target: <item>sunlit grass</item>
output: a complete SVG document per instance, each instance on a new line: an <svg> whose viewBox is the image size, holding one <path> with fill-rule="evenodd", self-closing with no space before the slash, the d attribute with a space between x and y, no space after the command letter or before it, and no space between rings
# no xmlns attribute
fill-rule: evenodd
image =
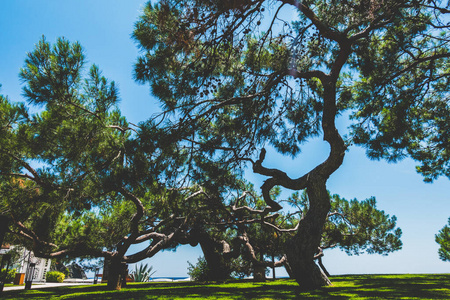
<svg viewBox="0 0 450 300"><path fill-rule="evenodd" d="M255 283L248 280L235 281L224 283L168 282L150 283L135 283L129 284L120 291L107 291L105 285L73 286L4 292L0 297L7 299L207 299L297 299L301 298L332 299L374 299L378 298L385 299L450 299L450 274L436 274L414 275L408 274L404 275L365 275L335 276L331 278L333 286L323 288L312 291L302 291L295 281L287 279L283 279L261 283Z"/></svg>

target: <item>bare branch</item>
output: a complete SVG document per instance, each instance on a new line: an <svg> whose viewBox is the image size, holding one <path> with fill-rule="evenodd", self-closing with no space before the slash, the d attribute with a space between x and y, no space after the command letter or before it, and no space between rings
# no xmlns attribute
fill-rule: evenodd
<svg viewBox="0 0 450 300"><path fill-rule="evenodd" d="M123 133L124 133L129 130L136 132L134 133L138 133L139 132L135 129L130 127L121 127L117 125L109 125L105 127L110 128L117 129Z"/></svg>
<svg viewBox="0 0 450 300"><path fill-rule="evenodd" d="M276 267L281 267L286 261L286 256L283 256L280 260L275 262L267 261L259 261L256 256L256 254L253 247L250 243L249 239L246 233L245 232L240 236L238 238L244 245L247 249L250 258L253 263L254 264L259 266L275 268Z"/></svg>
<svg viewBox="0 0 450 300"><path fill-rule="evenodd" d="M186 224L186 220L182 224L171 233L167 235L163 234L157 238L161 239L155 244L151 244L144 249L132 255L124 256L123 261L127 263L135 263L140 261L145 258L149 258L152 257L161 250L163 249L173 241L177 235L183 228Z"/></svg>
<svg viewBox="0 0 450 300"><path fill-rule="evenodd" d="M129 245L135 241L139 234L139 220L143 217L144 213L144 207L140 199L126 189L122 187L117 190L119 191L123 196L134 203L136 208L136 212L133 216L130 223L131 233L128 237L124 237L118 244L118 251L120 256L124 255L128 249Z"/></svg>
<svg viewBox="0 0 450 300"><path fill-rule="evenodd" d="M347 37L339 31L334 30L328 26L318 18L316 14L306 5L304 3L297 0L279 0L283 3L289 4L299 9L316 27L323 36L328 39L341 43Z"/></svg>
<svg viewBox="0 0 450 300"><path fill-rule="evenodd" d="M266 150L263 148L261 151L259 159L253 164L253 171L256 173L267 176L269 176L272 178L267 179L261 187L262 191L263 197L266 203L272 211L276 211L282 208L278 203L271 199L270 195L270 191L274 186L279 185L289 189L298 190L305 189L308 177L305 175L297 179L292 179L288 177L286 173L281 171L277 169L269 169L262 166L262 163L265 158Z"/></svg>
<svg viewBox="0 0 450 300"><path fill-rule="evenodd" d="M279 227L271 223L267 222L264 221L263 224L268 226L272 228L281 233L285 233L296 232L298 230L300 222L298 223L297 224L294 228L286 229L279 228Z"/></svg>

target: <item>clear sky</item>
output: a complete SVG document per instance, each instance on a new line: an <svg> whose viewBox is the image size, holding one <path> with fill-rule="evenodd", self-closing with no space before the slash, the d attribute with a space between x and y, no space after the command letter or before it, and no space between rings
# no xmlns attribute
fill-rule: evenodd
<svg viewBox="0 0 450 300"><path fill-rule="evenodd" d="M138 54L138 49L131 37L134 25L146 1L140 0L98 0L94 1L82 0L1 0L0 17L0 94L7 95L14 101L23 101L21 94L21 85L18 75L28 51L32 51L43 34L51 44L62 35L71 41L79 41L84 48L89 64L96 63L107 78L115 81L119 88L121 97L120 109L130 122L137 123L145 120L158 110L158 105L149 93L148 87L136 84L132 78L133 65ZM347 153L344 163L338 171L333 174L328 183L329 190L348 199L356 198L362 200L371 196L376 196L378 208L398 217L398 225L403 231L403 249L387 256L373 255L348 256L340 250L330 250L325 252L324 263L331 274L389 273L439 273L450 272L450 264L439 260L434 235L445 225L450 214L450 180L444 177L431 184L424 183L421 176L415 172L415 163L408 159L396 164L390 164L383 161L371 161L365 157L364 149L353 147ZM281 168L293 177L299 176L326 157L328 146L319 140L314 140L304 149L301 155L293 160L270 152L266 161L266 166ZM194 263L201 254L199 247L182 246L175 252L163 252L146 261L157 270L156 276L185 276L187 272L187 261ZM247 178L259 187L264 178L249 173ZM339 120L340 128L345 131L346 120ZM277 274L287 274L281 269Z"/></svg>

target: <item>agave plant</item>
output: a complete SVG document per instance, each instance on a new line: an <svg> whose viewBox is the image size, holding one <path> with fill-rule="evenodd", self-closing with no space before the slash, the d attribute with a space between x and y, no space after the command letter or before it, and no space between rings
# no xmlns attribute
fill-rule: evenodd
<svg viewBox="0 0 450 300"><path fill-rule="evenodd" d="M136 282L147 282L149 281L151 277L156 271L157 270L153 271L153 266L148 266L148 264L140 264L139 266L135 264L135 270L131 272L130 277Z"/></svg>

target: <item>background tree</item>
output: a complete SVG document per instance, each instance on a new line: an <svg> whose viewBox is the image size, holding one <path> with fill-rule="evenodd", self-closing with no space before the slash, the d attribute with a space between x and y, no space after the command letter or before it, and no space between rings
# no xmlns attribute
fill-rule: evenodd
<svg viewBox="0 0 450 300"><path fill-rule="evenodd" d="M238 271L253 275L256 281L265 281L266 267L279 267L284 266L285 254L284 244L295 232L300 219L308 210L308 198L306 193L295 193L286 200L295 210L294 212L283 212L267 216L263 211L265 205L261 197L255 197L252 185L248 184L242 187L245 191L241 197L233 196L234 204L226 206L224 200L216 201L216 209L206 210L204 214L197 214L195 227L190 229L188 239L191 245L200 245L205 256L195 266L191 266L193 276L202 278L200 280L219 281L229 279L232 273ZM317 250L314 259L318 261L321 268L328 275L322 261L324 250L338 247L350 255L358 255L365 252L371 254L375 253L385 255L402 248L401 230L396 227L396 216L391 217L376 207L376 201L374 197L361 201L354 199L349 201L336 195L331 195L331 208L325 224L320 246ZM271 190L271 196L278 201L282 189L278 187ZM287 265L287 271L291 272Z"/></svg>
<svg viewBox="0 0 450 300"><path fill-rule="evenodd" d="M361 201L354 199L349 201L336 194L330 196L331 200L331 208L324 226L320 246L315 257L323 271L329 276L328 272L322 263L323 251L327 249L337 248L338 247L349 255L358 255L363 253L387 255L390 253L401 249L402 243L400 239L402 232L400 228L396 227L396 216L391 217L382 210L377 209L375 196ZM302 196L295 192L288 200L301 212L300 217L307 212L309 203L307 194L303 191Z"/></svg>
<svg viewBox="0 0 450 300"><path fill-rule="evenodd" d="M352 143L367 147L369 157L394 161L409 155L423 164L418 169L428 181L440 175L449 175L447 148L449 138L447 92L448 34L445 16L449 11L438 1L319 1L211 1L195 0L182 2L165 0L154 6L149 2L135 27L134 36L143 51L136 64L135 75L137 81L150 84L153 94L159 98L165 110L161 117L168 137L184 141L195 151L201 151L232 169L246 162L252 166L254 172L268 177L262 187L262 194L269 211L281 210L282 206L270 197L270 190L277 185L294 190L307 190L309 204L307 212L300 221L297 232L286 245L287 260L298 283L308 289L331 283L313 261L319 246L324 225L331 207L331 201L326 188L326 181L342 163L346 151ZM330 148L329 157L308 172L294 179L278 168L267 168L263 165L266 154L264 147L273 146L279 153L296 156L300 151L303 142L320 135ZM335 125L335 117L346 110L350 114L353 124L345 142ZM284 19L290 10L299 14L294 22Z"/></svg>
<svg viewBox="0 0 450 300"><path fill-rule="evenodd" d="M237 215L229 208L229 204L237 200L240 191L245 190L248 186L244 182L237 180L230 180L234 177L229 177L225 176L227 183L223 181L224 177L220 176L216 179L215 175L212 187L210 182L203 182L205 186L211 186L209 190L204 189L207 201L202 201L203 210L199 210L192 202L186 209L196 209L195 222L192 223L188 233L185 237L187 241L179 241L185 244L189 243L192 247L200 244L204 257L198 261L196 267L192 266L192 272L199 272L209 281L223 281L231 278L233 273L247 273L242 259L239 259L242 253L242 247L241 243L238 239L239 226L248 221L241 214ZM200 175L198 183L204 180L211 175L208 170L204 168L204 172Z"/></svg>
<svg viewBox="0 0 450 300"><path fill-rule="evenodd" d="M400 238L402 233L400 228L396 227L396 216L391 217L382 210L377 209L374 196L359 202L356 198L350 201L335 194L330 196L331 200L331 208L324 227L320 244L314 257L323 271L329 276L328 272L322 262L325 250L338 247L350 255L358 255L363 253L387 255L394 251L400 250L402 246ZM260 280L264 280L265 267L278 267L285 266L290 276L293 272L285 261L286 255L285 244L295 233L301 219L308 211L309 200L306 191L300 195L297 191L286 200L295 210L291 212L282 212L262 220L254 217L256 212L262 212L261 207L264 207L262 198L252 197L255 201L247 201L246 211L251 214L239 217L240 230L236 238L244 244L246 249L241 250L240 254L252 263L253 269L258 271L253 275ZM279 197L280 189L276 188L271 191L273 199ZM269 261L272 256L272 263ZM234 224L231 219L230 224Z"/></svg>
<svg viewBox="0 0 450 300"><path fill-rule="evenodd" d="M241 224L238 223L238 239L244 248L241 252L241 257L249 262L249 270L253 275L255 281L265 281L268 267L272 268L274 278L275 276L275 268L284 266L285 257L284 244L289 236L288 232L295 231L295 226L299 221L290 214L280 213L268 214L264 211L265 207L265 201L253 191L253 186L249 184L249 188L240 198L231 209L235 212L237 219L242 219ZM278 186L270 191L272 199L276 199L280 196L281 190Z"/></svg>
<svg viewBox="0 0 450 300"><path fill-rule="evenodd" d="M191 214L182 208L183 202L196 197L203 197L195 187L181 190L169 190L158 181L158 170L169 170L158 161L170 163L183 160L182 153L171 160L155 160L159 153L154 146L140 148L139 138L145 138L144 132L138 137L132 135L133 130L115 107L118 100L118 93L113 82L108 82L95 65L83 76L84 55L80 45L60 38L55 45L51 45L43 38L29 54L20 75L25 84L24 95L30 105L40 106L40 110L32 114L27 112L23 105L12 105L2 96L1 111L2 118L1 155L0 175L2 179L1 190L1 213L11 219L9 240L33 250L36 256L50 258L103 257L109 261L108 288L120 288L123 277L124 263L134 263L149 257L168 246L187 224ZM125 255L132 244L147 243L139 252ZM175 163L170 170L177 168Z"/></svg>
<svg viewBox="0 0 450 300"><path fill-rule="evenodd" d="M449 225L444 226L435 237L435 241L439 244L439 251L438 249L439 258L444 261L450 261L450 219L449 217L448 224Z"/></svg>
<svg viewBox="0 0 450 300"><path fill-rule="evenodd" d="M228 190L227 199L219 196L215 198L215 204L204 214L197 214L195 226L190 230L188 238L191 245L200 244L204 255L198 262L196 266L190 266L193 274L201 273L203 277L213 281L222 281L234 276L254 274L255 280L262 281L265 277L265 271L267 267L276 265L275 261L269 262L265 261L264 256L270 250L271 254L275 255L275 251L280 251L273 243L273 229L261 225L262 222L273 222L279 214L269 215L257 210L261 205L261 198L253 196L253 186L243 182L240 188L244 192ZM210 194L207 199L214 199ZM269 230L272 234L269 238L265 236L270 235Z"/></svg>

